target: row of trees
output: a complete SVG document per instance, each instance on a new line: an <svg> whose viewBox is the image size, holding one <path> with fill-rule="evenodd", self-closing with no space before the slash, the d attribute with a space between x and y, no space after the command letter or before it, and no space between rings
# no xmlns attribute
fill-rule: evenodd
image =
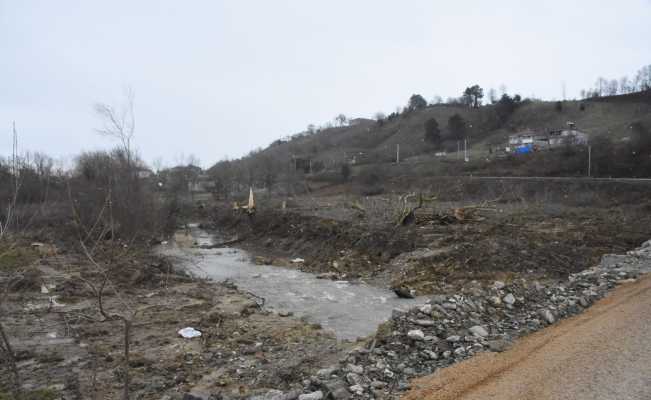
<svg viewBox="0 0 651 400"><path fill-rule="evenodd" d="M447 122L447 128L449 132L449 136L445 139L452 140L463 140L467 135L469 125L461 115L456 113L450 117ZM428 118L424 124L425 134L424 138L427 143L437 146L440 145L443 140L438 122L435 118Z"/></svg>
<svg viewBox="0 0 651 400"><path fill-rule="evenodd" d="M491 110L497 120L495 127L504 124L508 118L516 109L520 105L522 101L521 97L517 94L512 97L506 93L502 95L499 101L495 102ZM451 140L462 140L467 137L469 125L460 114L456 113L447 120L447 125L449 136L444 139ZM424 124L424 136L425 142L437 146L441 144L444 140L441 134L438 122L435 118L428 118ZM470 96L468 100L474 102Z"/></svg>
<svg viewBox="0 0 651 400"><path fill-rule="evenodd" d="M464 105L473 108L479 108L482 104L482 100L484 96L483 88L476 84L466 88L460 97L456 98L448 98L447 104L452 105ZM439 96L435 96L433 102L429 103L427 101L421 94L413 94L409 99L407 105L403 110L403 112L409 112L418 110L434 105L443 104L442 98Z"/></svg>
<svg viewBox="0 0 651 400"><path fill-rule="evenodd" d="M135 119L132 93L128 91L125 102L120 108L104 104L96 104L95 110L102 123L98 133L113 139L117 142L117 146L110 150L83 152L74 159L74 164L68 168L43 153L19 152L17 146L9 157L0 159L0 225L15 231L23 229L40 218L38 214L46 207L62 210L63 214L57 217L68 218L71 207L75 212L74 219L83 226L90 224L106 208L109 201L116 230L114 234L133 239L137 236L144 238L159 234L170 220L170 213L182 195L187 194L191 183L196 182L201 170L192 157L187 166L164 169L160 164L158 173L154 175L133 146Z"/></svg>
<svg viewBox="0 0 651 400"><path fill-rule="evenodd" d="M603 77L597 78L594 88L584 89L580 92L581 98L590 98L623 94L627 94L647 90L651 90L651 65L647 65L639 69L631 79L626 75L618 79L607 79Z"/></svg>
<svg viewBox="0 0 651 400"><path fill-rule="evenodd" d="M478 83L465 88L459 97L450 97L445 101L436 94L429 103L421 94L411 94L406 106L398 108L388 115L382 112L375 113L374 117L380 126L401 116L430 106L442 104L453 105L460 105L475 109L481 107L485 96L484 89ZM602 77L598 78L593 89L582 90L580 94L582 98L597 97L631 93L651 89L651 64L639 69L632 79L627 76L617 79L606 79ZM522 100L521 96L517 94L512 97L507 93L505 85L500 85L499 91L492 88L487 90L488 104L495 106L498 121L503 122L513 111ZM278 144L318 133L324 129L345 126L350 120L343 114L339 114L331 121L319 127L312 124L308 125L307 131L291 136L279 141ZM427 129L430 138L434 129Z"/></svg>
<svg viewBox="0 0 651 400"><path fill-rule="evenodd" d="M123 324L122 399L130 399L130 352L131 334L138 309L120 294L116 282L125 271L124 265L133 266L133 260L127 256L133 243L144 243L156 237L170 224L175 227L171 203L154 191L154 186L139 173L146 168L132 145L135 128L133 96L129 95L124 108L119 109L100 103L95 108L104 125L98 132L117 140L118 145L112 150L83 153L76 158L74 168L66 170L55 168L51 158L40 154L32 156L18 153L17 134L14 128L14 146L10 158L0 160L0 240L3 248L12 249L20 235L27 230L45 228L56 235L57 241L71 242L93 267L81 275L73 277L89 287L97 300L98 313L84 315L77 320L101 322L119 321ZM24 395L16 355L10 344L6 330L0 320L0 334L3 363L7 360L13 371L13 398L24 399L33 397ZM20 265L13 269L7 268L3 277L3 297L8 293L13 283L23 281L29 273ZM104 289L110 288L120 299L120 307L110 311L106 302L102 301Z"/></svg>

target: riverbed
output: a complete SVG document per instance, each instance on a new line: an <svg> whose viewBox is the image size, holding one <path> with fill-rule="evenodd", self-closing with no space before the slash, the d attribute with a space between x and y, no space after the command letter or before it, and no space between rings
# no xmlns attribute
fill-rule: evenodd
<svg viewBox="0 0 651 400"><path fill-rule="evenodd" d="M220 281L229 280L235 283L239 288L250 292L265 299L265 307L270 310L282 313L292 313L296 316L306 318L309 322L319 323L324 329L331 330L339 339L352 340L373 334L379 325L390 317L394 309L405 310L415 305L424 303L425 299L400 299L389 289L375 287L362 282L335 281L324 279L317 279L315 275L284 267L256 265L251 260L251 256L245 251L235 248L220 248L208 249L200 247L217 243L217 235L201 229L193 224L185 233L176 235L176 239L160 246L160 252L175 259L178 266L183 267L197 277Z"/></svg>

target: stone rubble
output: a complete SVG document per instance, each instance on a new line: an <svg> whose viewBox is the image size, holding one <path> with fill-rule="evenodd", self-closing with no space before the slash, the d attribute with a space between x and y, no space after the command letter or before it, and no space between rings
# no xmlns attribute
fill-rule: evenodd
<svg viewBox="0 0 651 400"><path fill-rule="evenodd" d="M394 310L390 319L379 327L375 336L352 350L335 364L316 371L314 375L293 387L298 388L287 392L273 390L247 398L258 400L301 400L396 399L409 388L409 381L416 377L426 375L484 351L500 352L506 350L515 339L555 323L559 320L579 313L606 294L619 283L633 281L644 273L651 272L651 239L638 248L623 255L605 255L599 265L570 276L566 279L550 282L528 281L522 278L511 281L497 281L487 284L472 282L455 294L447 295L442 294L432 295L426 303L406 311ZM228 399L221 394L216 397L186 397L190 399Z"/></svg>
<svg viewBox="0 0 651 400"><path fill-rule="evenodd" d="M509 282L496 281L492 284L483 286L475 281L455 295L433 295L426 304L413 308L407 312L395 310L390 320L380 327L374 340L367 346L355 348L340 363L316 374L303 389L305 393L320 389L325 399L383 399L398 398L402 392L409 389L409 380L418 376L423 376L484 351L505 351L514 339L543 328L569 316L577 314L605 295L619 283L636 280L642 273L651 272L651 239L637 249L622 256L606 255L597 266L569 276L567 280L544 283L519 279Z"/></svg>

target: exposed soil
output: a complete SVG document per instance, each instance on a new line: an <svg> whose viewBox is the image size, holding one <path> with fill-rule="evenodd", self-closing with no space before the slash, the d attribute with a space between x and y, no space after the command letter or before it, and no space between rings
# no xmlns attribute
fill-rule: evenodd
<svg viewBox="0 0 651 400"><path fill-rule="evenodd" d="M229 284L200 282L170 269L170 264L152 257L136 256L126 265L116 265L103 299L105 309L111 313L122 313L128 308L136 310L131 336L130 369L132 398L159 399L169 395L182 397L184 393L224 393L234 399L273 389L289 390L321 365L335 360L345 346L318 326L290 317L283 317L260 308L257 299ZM120 398L124 380L123 355L123 323L119 321L101 321L96 298L86 281L98 286L103 278L84 257L54 250L49 254L36 254L28 247L25 252L31 256L31 275L24 274L23 284L15 286L5 302L1 320L16 354L24 391L39 390L58 399ZM0 396L11 391L13 380L8 363L3 362L0 377ZM192 327L203 332L200 338L184 339L176 332L183 327ZM1 284L11 276L8 269L3 269Z"/></svg>
<svg viewBox="0 0 651 400"><path fill-rule="evenodd" d="M401 225L403 211L419 205L418 195L381 194L373 196L352 195L332 186L320 194L284 199L257 198L257 213L252 217L233 211L230 204L218 204L202 209L204 226L219 230L225 240L252 252L257 263L291 266L332 279L361 280L378 286L414 289L417 294L457 295L469 287L490 287L496 279L505 282L507 288L518 288L521 282L540 282L551 285L595 264L604 253L621 253L651 238L651 215L648 203L628 203L619 197L608 203L606 194L593 208L569 201L547 201L522 195L455 196L433 192L422 193L426 201ZM192 279L166 262L150 255L150 248L135 252L124 243L120 262L110 263L110 283L103 298L106 309L116 312L138 310L132 332L130 365L133 399L180 399L189 392L206 399L210 393L236 399L277 390L295 394L327 387L314 378L317 370L368 355L346 356L352 344L340 343L318 325L272 313L259 306L257 298L227 283L210 283ZM17 265L24 277L4 302L1 321L15 350L24 390L47 390L63 398L119 398L125 378L123 363L123 327L120 321L100 322L97 299L87 282L99 285L101 274L85 257L41 239L44 243L32 247L30 239L22 239L9 251L0 245L0 284L7 283ZM5 361L0 379L0 398L11 390L12 379ZM201 339L183 339L176 332L187 326L202 331ZM394 369L402 378L415 376L397 364ZM110 260L110 253L99 250L100 258ZM376 345L372 339L366 345L370 348ZM391 348L385 355L393 360Z"/></svg>
<svg viewBox="0 0 651 400"><path fill-rule="evenodd" d="M412 224L397 225L398 216L404 204L413 207L417 204L415 195L406 204L396 195L382 195L369 197L349 195L293 198L283 210L279 201L260 201L256 215L251 218L232 211L228 205L219 206L214 210L212 227L240 240L239 245L258 255L257 263L288 265L293 258L300 258L306 261L294 265L305 271L328 274L341 279L360 278L380 286L409 286L421 294L444 292L472 280L506 280L524 275L532 277L562 277L594 265L604 253L615 253L637 246L651 236L651 216L643 206L632 206L615 209L605 207L593 208L517 200L486 203L482 201L432 201L416 211ZM454 208L483 205L461 221L454 218Z"/></svg>

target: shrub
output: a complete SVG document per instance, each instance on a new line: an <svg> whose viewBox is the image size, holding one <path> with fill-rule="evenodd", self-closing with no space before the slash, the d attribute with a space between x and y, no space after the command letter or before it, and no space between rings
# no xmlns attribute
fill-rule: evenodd
<svg viewBox="0 0 651 400"><path fill-rule="evenodd" d="M435 118L431 118L426 120L424 124L425 134L424 138L426 142L434 145L438 145L441 139L440 131L438 123Z"/></svg>
<svg viewBox="0 0 651 400"><path fill-rule="evenodd" d="M456 140L462 139L466 136L467 130L466 122L458 113L451 116L448 121L448 128L450 132L452 138Z"/></svg>

